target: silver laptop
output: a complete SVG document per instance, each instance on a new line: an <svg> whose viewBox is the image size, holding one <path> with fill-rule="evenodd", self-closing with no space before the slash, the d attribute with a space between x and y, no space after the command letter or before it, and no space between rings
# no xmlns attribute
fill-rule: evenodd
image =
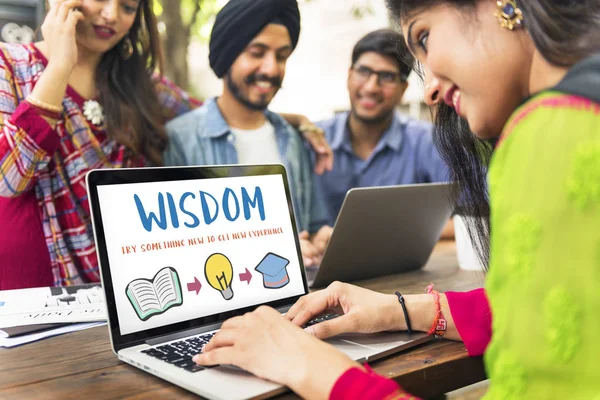
<svg viewBox="0 0 600 400"><path fill-rule="evenodd" d="M449 198L452 183L432 183L381 187L359 188L349 190L336 221L333 232L319 267L306 270L310 287L323 287L336 280L345 282L366 279L418 269L424 266L440 236L442 229L451 216L452 204Z"/></svg>
<svg viewBox="0 0 600 400"><path fill-rule="evenodd" d="M205 368L194 365L190 358L199 352L226 319L252 310L261 305L269 305L284 313L308 291L285 168L280 165L92 170L87 176L90 206L106 304L111 342L114 352L123 361L195 393L210 399L245 399L273 395L283 392L285 388L229 366ZM332 339L330 343L356 360L366 361L402 350L428 340L424 334L389 333L376 335L348 335Z"/></svg>

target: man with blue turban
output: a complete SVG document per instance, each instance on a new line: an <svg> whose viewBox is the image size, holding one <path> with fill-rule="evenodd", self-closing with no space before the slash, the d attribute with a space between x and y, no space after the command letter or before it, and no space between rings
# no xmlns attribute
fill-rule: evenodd
<svg viewBox="0 0 600 400"><path fill-rule="evenodd" d="M324 203L313 182L311 157L300 135L282 116L267 110L268 106L280 88L285 75L286 62L296 47L300 32L300 16L297 0L230 0L218 14L211 34L209 59L211 67L217 76L223 79L223 91L221 96L207 100L201 107L170 122L167 126L169 145L165 154L165 164L170 165L199 165L280 163L286 166L298 228L301 233L301 241L305 264L312 266L316 253L308 238L309 234L316 233L327 221L327 213Z"/></svg>

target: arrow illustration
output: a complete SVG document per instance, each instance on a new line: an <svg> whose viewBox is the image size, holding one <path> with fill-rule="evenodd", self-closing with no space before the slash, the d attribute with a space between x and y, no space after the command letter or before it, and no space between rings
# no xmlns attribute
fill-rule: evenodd
<svg viewBox="0 0 600 400"><path fill-rule="evenodd" d="M194 282L188 283L187 286L188 291L192 292L195 291L197 296L199 292L202 286L202 285L199 280L195 277L194 278Z"/></svg>
<svg viewBox="0 0 600 400"><path fill-rule="evenodd" d="M249 284L252 278L252 275L246 267L245 272L245 273L243 273L239 274L240 280L241 281L245 281Z"/></svg>

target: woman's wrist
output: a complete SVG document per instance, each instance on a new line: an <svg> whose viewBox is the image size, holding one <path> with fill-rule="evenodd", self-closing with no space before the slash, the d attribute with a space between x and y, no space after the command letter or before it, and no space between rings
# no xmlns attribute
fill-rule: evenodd
<svg viewBox="0 0 600 400"><path fill-rule="evenodd" d="M49 58L46 70L51 70L64 75L68 78L72 72L76 65L75 63L55 58Z"/></svg>
<svg viewBox="0 0 600 400"><path fill-rule="evenodd" d="M406 306L411 323L413 331L427 332L429 329L436 313L434 300L432 296L428 294L421 294L417 295L408 295L404 296ZM403 323L402 330L406 330L406 324L403 317ZM402 311L400 307L399 313L402 315Z"/></svg>
<svg viewBox="0 0 600 400"><path fill-rule="evenodd" d="M378 311L381 313L380 320L378 324L381 328L377 331L403 331L408 329L401 305L397 296L394 294L392 295L386 295L384 302Z"/></svg>
<svg viewBox="0 0 600 400"><path fill-rule="evenodd" d="M75 65L68 65L64 63L55 62L49 61L44 71L44 74L51 75L53 79L57 79L62 82L63 80L66 84L71 74Z"/></svg>
<svg viewBox="0 0 600 400"><path fill-rule="evenodd" d="M56 65L54 66L48 65L29 96L36 104L36 100L40 104L50 105L53 108L62 108L62 103L68 85L69 75L61 66Z"/></svg>

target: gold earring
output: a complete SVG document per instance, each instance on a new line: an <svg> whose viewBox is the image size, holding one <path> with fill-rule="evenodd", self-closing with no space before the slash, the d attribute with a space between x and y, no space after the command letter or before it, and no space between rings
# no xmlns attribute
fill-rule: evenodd
<svg viewBox="0 0 600 400"><path fill-rule="evenodd" d="M133 46L131 39L127 36L122 42L120 50L121 52L121 56L124 60L128 60L133 54L134 49Z"/></svg>
<svg viewBox="0 0 600 400"><path fill-rule="evenodd" d="M502 28L508 29L512 31L513 29L522 27L523 19L523 15L521 9L517 5L515 0L497 0L497 10L494 14L498 19Z"/></svg>

